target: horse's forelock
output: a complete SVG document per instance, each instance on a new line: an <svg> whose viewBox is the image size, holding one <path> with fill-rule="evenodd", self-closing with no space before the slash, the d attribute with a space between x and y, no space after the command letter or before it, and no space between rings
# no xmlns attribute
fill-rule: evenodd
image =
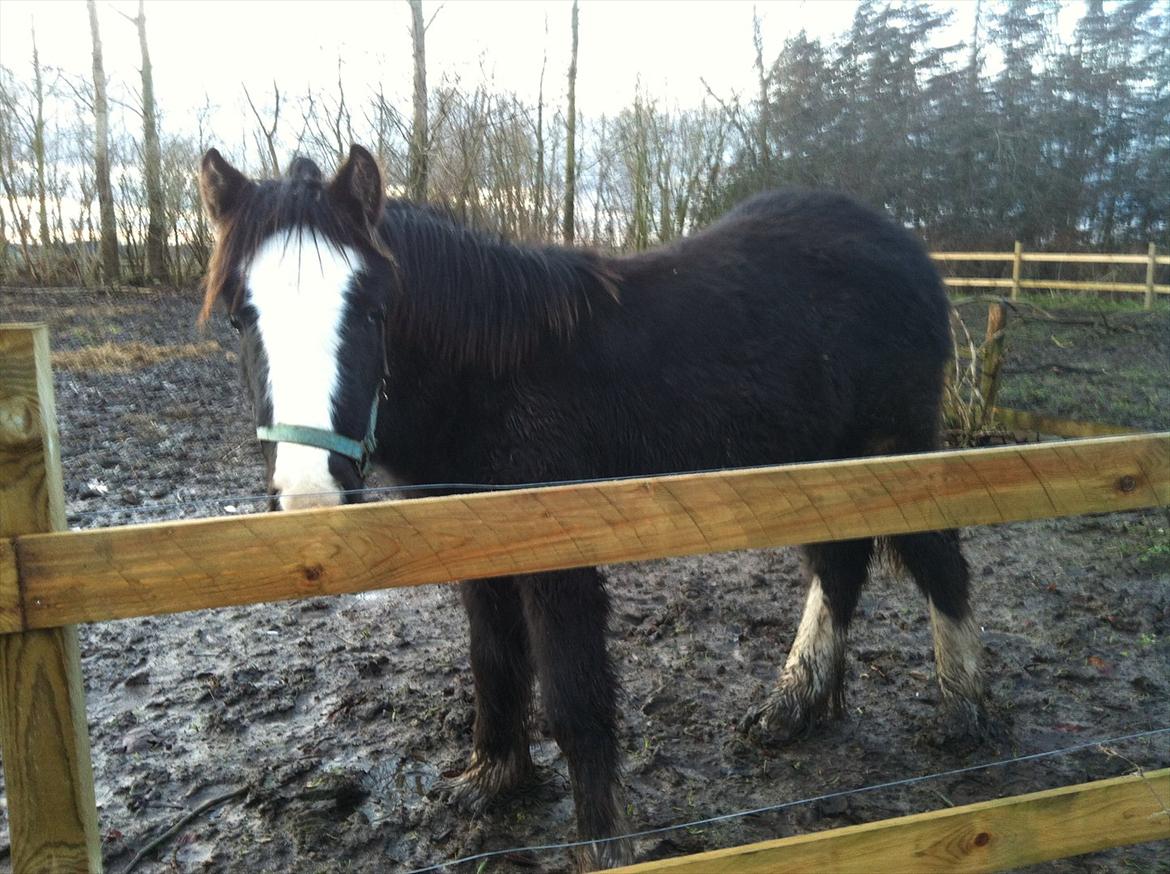
<svg viewBox="0 0 1170 874"><path fill-rule="evenodd" d="M311 159L298 155L292 159L285 175L287 179L294 181L321 183L323 176L322 171Z"/></svg>
<svg viewBox="0 0 1170 874"><path fill-rule="evenodd" d="M352 248L367 255L374 253L393 261L374 229L354 221L351 216L336 208L317 186L292 183L319 181L321 172L308 158L294 158L284 179L263 182L217 228L216 242L209 261L200 321L205 322L221 299L230 312L241 303L242 285L239 281L256 251L273 235L292 228L339 248Z"/></svg>

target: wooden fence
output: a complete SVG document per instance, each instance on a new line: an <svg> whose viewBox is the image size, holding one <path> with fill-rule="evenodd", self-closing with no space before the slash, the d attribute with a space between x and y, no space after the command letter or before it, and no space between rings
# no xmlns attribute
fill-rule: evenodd
<svg viewBox="0 0 1170 874"><path fill-rule="evenodd" d="M100 848L75 623L643 559L1170 505L1170 433L614 481L272 514L72 532L64 531L63 498L47 334L44 326L0 326L0 730L6 779L14 872L101 871ZM1126 778L721 852L718 868L704 858L654 863L650 867L742 871L837 867L841 859L879 859L895 868L924 846L965 860L963 870L988 870L1170 836L1170 771Z"/></svg>
<svg viewBox="0 0 1170 874"><path fill-rule="evenodd" d="M1013 252L934 252L931 256L936 262L1011 262L1011 278L971 277L943 277L947 287L1006 288L1011 290L1011 299L1016 300L1022 290L1064 290L1144 295L1144 307L1152 310L1155 295L1170 295L1170 285L1155 283L1157 266L1170 265L1170 255L1158 255L1156 244L1149 243L1147 255L1131 254L1102 254L1038 253L1024 252L1021 243L1016 241ZM1027 263L1145 266L1144 282L1127 282L1022 278L1023 266Z"/></svg>

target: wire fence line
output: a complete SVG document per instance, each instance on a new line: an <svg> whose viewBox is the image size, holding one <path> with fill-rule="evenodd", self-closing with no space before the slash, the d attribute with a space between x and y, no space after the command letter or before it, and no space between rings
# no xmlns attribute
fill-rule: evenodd
<svg viewBox="0 0 1170 874"><path fill-rule="evenodd" d="M525 846L488 851L448 860L409 870L406 874L423 874L440 871L473 862L479 862L503 856L568 850L581 847L601 845L620 840L631 840L730 821L824 801L904 787L1027 762L1053 758L1097 748L1106 755L1117 755L1109 746L1126 742L1170 735L1170 726L1123 735L1080 743L1057 749L1034 753L850 789L831 792L705 818L632 832L608 838ZM1164 806L1170 803L1167 799L1158 799Z"/></svg>
<svg viewBox="0 0 1170 874"><path fill-rule="evenodd" d="M514 483L448 482L366 487L343 491L342 495L355 497L374 496L382 498L421 492L438 492L450 494L470 494L479 492L508 491L560 486L573 486L697 474L731 473L758 469L759 466L747 466L632 475ZM110 516L121 512L136 513L157 513L192 507L236 508L238 504L268 502L274 497L266 493L244 493L174 500L152 504L67 512L69 521ZM283 497L334 497L338 492L301 492L282 494ZM228 510L228 514L235 514L236 510Z"/></svg>
<svg viewBox="0 0 1170 874"><path fill-rule="evenodd" d="M521 846L481 852L412 869L406 874L425 874L505 856L556 852L621 840L643 838L776 812L814 803L905 787L1028 762L1049 759L1094 749L1127 762L1140 773L1142 769L1127 758L1109 749L1110 745L1170 735L1170 726L1080 743L1065 747L922 775L810 796L749 809L632 832L608 838ZM385 498L427 492L452 494L518 490L546 487L584 485L608 482L704 473L731 473L755 468L737 467L683 471L668 473L512 483L450 482L371 486L344 492L349 496ZM232 514L238 513L238 505L270 502L273 497L266 493L244 493L175 500L149 505L68 513L70 521L112 516L120 512L155 514L190 508L213 508ZM289 497L335 496L336 492L290 492Z"/></svg>

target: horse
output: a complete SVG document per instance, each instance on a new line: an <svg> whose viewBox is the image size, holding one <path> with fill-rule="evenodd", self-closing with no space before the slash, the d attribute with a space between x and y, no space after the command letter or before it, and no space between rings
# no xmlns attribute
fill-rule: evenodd
<svg viewBox="0 0 1170 874"><path fill-rule="evenodd" d="M273 506L281 510L355 503L372 464L400 483L531 483L802 462L937 449L946 363L952 353L948 303L939 275L917 238L882 215L841 194L775 191L749 199L700 232L644 253L612 257L581 248L521 245L466 227L435 207L386 197L379 167L368 151L355 144L332 178L299 156L280 179L250 180L213 149L202 158L199 189L217 237L207 273L203 319L221 306L240 335L242 375L253 405ZM454 787L457 799L476 807L526 786L535 777L528 736L534 678L539 682L548 725L568 764L583 869L611 867L633 859L622 821L616 675L603 640L611 603L601 574L590 568L461 583L475 691L473 751ZM802 549L808 584L803 616L775 687L743 717L740 728L761 743L786 743L843 709L846 633L872 560L886 552L907 571L929 602L941 699L961 727L979 734L987 717L982 652L969 602L969 573L954 530L810 545Z"/></svg>

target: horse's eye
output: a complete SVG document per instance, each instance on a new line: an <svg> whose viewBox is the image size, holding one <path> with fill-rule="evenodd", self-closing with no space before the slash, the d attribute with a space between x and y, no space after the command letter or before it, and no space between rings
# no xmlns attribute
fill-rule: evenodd
<svg viewBox="0 0 1170 874"><path fill-rule="evenodd" d="M242 325L239 319L235 314L231 314L228 319L229 323L234 330L239 334L242 330Z"/></svg>

